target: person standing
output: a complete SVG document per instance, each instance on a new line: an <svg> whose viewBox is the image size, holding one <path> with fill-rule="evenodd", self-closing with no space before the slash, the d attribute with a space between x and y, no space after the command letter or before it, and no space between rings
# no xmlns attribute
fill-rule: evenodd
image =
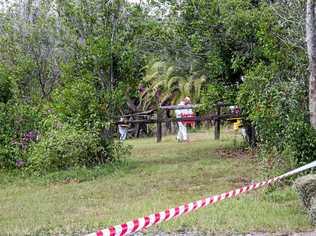
<svg viewBox="0 0 316 236"><path fill-rule="evenodd" d="M120 141L122 142L127 138L128 128L128 124L124 123L127 121L122 117L119 122L120 122L118 126L120 135Z"/></svg>
<svg viewBox="0 0 316 236"><path fill-rule="evenodd" d="M188 118L188 121L185 122L185 124L190 126L191 128L195 128L195 115L192 109L190 108L185 110L185 114L184 117ZM189 97L185 97L184 100L185 105L192 105L191 100ZM192 120L189 119L191 118Z"/></svg>
<svg viewBox="0 0 316 236"><path fill-rule="evenodd" d="M178 131L177 136L176 138L178 142L186 141L187 139L187 132L185 124L181 121L179 121L177 122L178 126ZM181 109L177 109L176 111L175 109L176 118L182 118L183 116L183 111L185 111ZM179 106L183 106L185 105L184 101L182 101L177 105Z"/></svg>
<svg viewBox="0 0 316 236"><path fill-rule="evenodd" d="M187 127L186 126L187 122L185 121L178 121L177 123L178 125L178 129L177 138L176 138L178 142L189 142L187 131ZM176 117L177 118L186 118L193 113L192 110L193 109L177 109L176 111L175 109ZM189 105L191 101L189 97L187 97L181 101L178 105L178 106L182 106Z"/></svg>

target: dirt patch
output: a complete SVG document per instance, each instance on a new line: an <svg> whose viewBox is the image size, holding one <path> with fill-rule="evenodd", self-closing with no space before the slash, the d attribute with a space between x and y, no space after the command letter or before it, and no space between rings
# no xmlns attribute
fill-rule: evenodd
<svg viewBox="0 0 316 236"><path fill-rule="evenodd" d="M216 155L220 157L220 158L231 159L254 159L256 156L256 151L251 149L243 148L220 148L215 150Z"/></svg>
<svg viewBox="0 0 316 236"><path fill-rule="evenodd" d="M253 182L254 181L250 178L242 177L243 176L239 176L237 177L227 177L227 180L232 183L235 185L233 186L237 186L249 184Z"/></svg>

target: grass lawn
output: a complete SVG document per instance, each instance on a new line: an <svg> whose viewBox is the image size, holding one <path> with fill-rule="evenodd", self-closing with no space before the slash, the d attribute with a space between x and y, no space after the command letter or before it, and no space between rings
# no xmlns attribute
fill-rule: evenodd
<svg viewBox="0 0 316 236"><path fill-rule="evenodd" d="M126 163L118 168L112 167L95 169L95 171L84 170L60 173L46 177L10 178L4 173L0 174L0 235L56 235L60 234L69 235L81 234L85 232L93 232L98 229L122 223L161 210L239 187L254 180L261 180L266 173L261 173L257 159L240 154L236 156L221 155L224 151L218 151L219 148L231 148L236 144L233 137L227 130L221 141L214 141L211 132L191 133L192 144L178 144L173 136L164 137L162 143L156 144L153 138L127 141L130 145L134 146L131 156L127 159ZM158 230L169 232L185 229L202 231L228 233L261 231L268 232L282 232L307 231L313 229L305 213L300 207L295 193L290 186L280 187L273 190L261 190L247 194L239 198L227 200L209 207L152 228L148 231L149 235ZM66 179L54 181L54 177Z"/></svg>

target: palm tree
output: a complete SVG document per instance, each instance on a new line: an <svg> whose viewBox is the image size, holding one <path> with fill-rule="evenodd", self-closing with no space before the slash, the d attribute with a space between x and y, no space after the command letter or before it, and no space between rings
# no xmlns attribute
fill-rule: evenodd
<svg viewBox="0 0 316 236"><path fill-rule="evenodd" d="M155 106L160 105L173 104L177 104L182 97L187 96L191 97L193 102L199 102L201 92L206 81L206 76L202 75L197 72L193 73L188 77L179 75L179 74L174 66L162 61L155 61L147 66L146 74L142 82L141 88L141 101L142 109L145 110L149 109Z"/></svg>

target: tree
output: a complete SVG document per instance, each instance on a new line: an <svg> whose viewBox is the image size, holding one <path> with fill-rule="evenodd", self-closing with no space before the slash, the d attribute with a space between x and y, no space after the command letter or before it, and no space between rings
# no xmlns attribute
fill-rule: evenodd
<svg viewBox="0 0 316 236"><path fill-rule="evenodd" d="M12 75L17 78L17 82L20 92L20 97L31 98L35 99L39 97L45 99L49 99L51 93L59 81L60 75L60 66L64 61L65 52L62 49L63 46L59 36L60 32L58 25L58 20L54 12L54 5L50 2L41 1L23 0L19 4L15 4L9 8L3 20L0 24L0 32L2 32L0 39L1 43L0 48L2 54L0 58L0 62L7 66L12 71Z"/></svg>
<svg viewBox="0 0 316 236"><path fill-rule="evenodd" d="M306 7L306 37L308 53L309 61L309 70L310 74L309 83L309 100L310 118L311 124L316 130L316 11L316 1L314 0L307 0Z"/></svg>
<svg viewBox="0 0 316 236"><path fill-rule="evenodd" d="M197 72L193 72L189 75L185 75L181 74L179 70L173 65L166 62L159 61L155 61L147 66L146 74L141 83L141 94L140 105L143 110L147 110L154 107L157 102L161 105L176 104L179 100L185 96L190 96L194 102L199 102L200 98L200 95L204 85L206 84L206 78L204 75Z"/></svg>

